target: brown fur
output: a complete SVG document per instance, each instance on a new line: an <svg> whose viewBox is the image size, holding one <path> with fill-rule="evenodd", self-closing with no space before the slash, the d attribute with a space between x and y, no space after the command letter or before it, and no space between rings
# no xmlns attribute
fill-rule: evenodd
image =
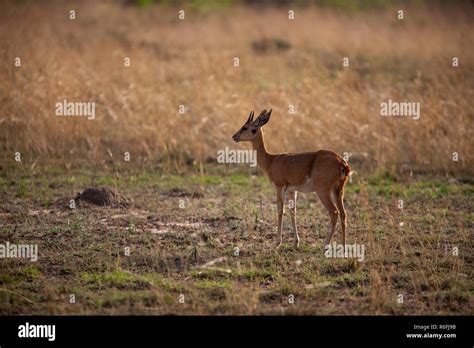
<svg viewBox="0 0 474 348"><path fill-rule="evenodd" d="M327 210L331 221L330 227L325 244L329 244L337 222L337 218L340 214L342 233L342 241L345 245L346 214L343 203L344 187L351 169L345 160L335 152L327 150L321 150L316 152L272 154L266 150L262 126L268 122L271 112L264 110L254 122L252 112L243 127L232 137L236 142L243 141L250 141L257 152L257 162L259 166L265 173L276 188L277 192L278 220L278 228L281 245L282 239L282 218L286 192L294 199L294 206L296 207L296 191L311 192L316 192L322 203ZM296 242L297 246L299 242L296 225L296 208L290 210L292 214L292 224L295 231Z"/></svg>

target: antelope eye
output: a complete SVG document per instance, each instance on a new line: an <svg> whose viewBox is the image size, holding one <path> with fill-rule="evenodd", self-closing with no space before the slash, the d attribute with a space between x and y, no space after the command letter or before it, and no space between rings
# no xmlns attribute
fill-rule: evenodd
<svg viewBox="0 0 474 348"><path fill-rule="evenodd" d="M253 129L252 132L254 134L258 131L255 129Z"/></svg>

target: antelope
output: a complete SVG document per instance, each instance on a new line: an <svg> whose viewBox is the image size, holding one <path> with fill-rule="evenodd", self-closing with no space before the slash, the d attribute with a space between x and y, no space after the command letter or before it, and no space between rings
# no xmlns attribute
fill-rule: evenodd
<svg viewBox="0 0 474 348"><path fill-rule="evenodd" d="M232 137L235 142L249 141L257 154L257 164L264 172L276 189L278 217L278 230L279 242L277 247L281 246L283 241L282 232L282 219L287 192L290 203L289 208L291 215L291 222L295 237L295 246L299 247L300 240L296 223L296 206L297 192L316 192L319 198L329 214L330 220L329 230L325 240L325 246L329 244L334 233L338 218L340 217L342 233L342 244L345 246L346 214L343 202L344 194L344 187L349 177L350 167L346 161L335 152L327 150L320 150L316 152L271 154L266 149L264 138L263 127L270 119L272 108L268 111L264 109L254 121L254 111L251 111L246 122L236 134Z"/></svg>

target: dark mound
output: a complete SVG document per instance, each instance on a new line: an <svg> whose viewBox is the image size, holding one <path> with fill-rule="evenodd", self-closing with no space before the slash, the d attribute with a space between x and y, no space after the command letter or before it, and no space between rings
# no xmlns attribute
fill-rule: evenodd
<svg viewBox="0 0 474 348"><path fill-rule="evenodd" d="M129 201L115 189L106 187L101 187L99 188L89 188L85 189L82 193L78 193L75 198L76 204L82 202L102 206L109 206L126 205Z"/></svg>

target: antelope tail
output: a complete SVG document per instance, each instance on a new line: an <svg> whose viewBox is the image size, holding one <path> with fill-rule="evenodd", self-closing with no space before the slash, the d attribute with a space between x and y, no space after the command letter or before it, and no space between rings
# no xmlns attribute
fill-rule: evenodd
<svg viewBox="0 0 474 348"><path fill-rule="evenodd" d="M344 179L348 177L350 172L351 172L351 169L348 163L343 159L341 159L341 179Z"/></svg>

